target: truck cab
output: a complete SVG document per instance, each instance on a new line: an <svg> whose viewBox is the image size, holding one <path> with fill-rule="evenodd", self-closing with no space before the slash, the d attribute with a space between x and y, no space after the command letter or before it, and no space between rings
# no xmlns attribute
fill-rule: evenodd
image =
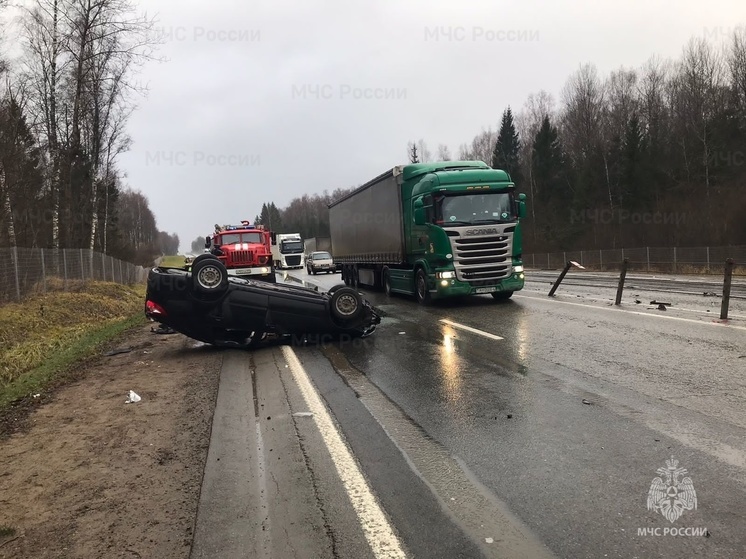
<svg viewBox="0 0 746 559"><path fill-rule="evenodd" d="M276 282L275 272L272 260L271 242L270 233L261 226L253 226L248 221L244 221L239 225L215 225L215 232L211 235L206 237L205 249L218 257L225 266L229 275L244 277L272 282Z"/></svg>
<svg viewBox="0 0 746 559"><path fill-rule="evenodd" d="M275 268L282 269L303 268L305 264L303 239L299 233L283 234L272 233L271 253Z"/></svg>

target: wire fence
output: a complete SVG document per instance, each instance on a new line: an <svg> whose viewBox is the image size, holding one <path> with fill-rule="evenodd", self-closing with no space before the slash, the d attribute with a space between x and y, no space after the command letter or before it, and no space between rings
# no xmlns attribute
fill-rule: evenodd
<svg viewBox="0 0 746 559"><path fill-rule="evenodd" d="M106 281L129 285L146 282L148 269L116 259L105 254L85 249L48 249L11 247L0 249L0 304L12 301L20 301L30 294L62 289L67 290L83 282L94 281Z"/></svg>
<svg viewBox="0 0 746 559"><path fill-rule="evenodd" d="M628 269L632 270L664 273L683 274L722 273L726 259L733 259L737 266L746 263L746 246L718 247L648 247L625 249L613 249L574 251L532 254L524 255L523 259L525 267L553 270L562 269L568 261L574 261L591 270L606 271L617 270L624 259L628 259Z"/></svg>

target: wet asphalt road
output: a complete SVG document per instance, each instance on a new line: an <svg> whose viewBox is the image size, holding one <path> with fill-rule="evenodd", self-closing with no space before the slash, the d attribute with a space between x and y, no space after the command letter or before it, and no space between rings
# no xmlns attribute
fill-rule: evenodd
<svg viewBox="0 0 746 559"><path fill-rule="evenodd" d="M337 347L347 361L383 393L422 431L424 446L429 438L455 458L483 491L498 500L559 557L746 557L746 318L736 307L728 324L718 322L709 299L680 295L666 313L645 306L661 294L635 289L625 293L623 308L613 307L614 291L566 285L553 300L548 297L545 277L527 283L526 289L504 304L486 295L422 308L409 298L360 290L386 315L373 337ZM650 484L671 457L687 470L697 494L697 509L687 510L673 523L646 507ZM308 276L299 270L290 274L327 288L340 282L339 275ZM707 536L670 535L670 529L707 531ZM388 432L396 444L416 449L418 442L397 440L397 433Z"/></svg>

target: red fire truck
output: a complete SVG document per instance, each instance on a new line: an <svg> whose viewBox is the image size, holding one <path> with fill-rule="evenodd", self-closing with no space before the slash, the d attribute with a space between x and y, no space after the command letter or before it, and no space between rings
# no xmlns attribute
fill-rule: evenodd
<svg viewBox="0 0 746 559"><path fill-rule="evenodd" d="M228 274L247 278L267 281L275 283L276 279L271 250L271 233L265 230L262 225L254 226L248 221L242 221L240 225L215 225L215 232L210 236L206 237L205 248L218 257L228 270Z"/></svg>

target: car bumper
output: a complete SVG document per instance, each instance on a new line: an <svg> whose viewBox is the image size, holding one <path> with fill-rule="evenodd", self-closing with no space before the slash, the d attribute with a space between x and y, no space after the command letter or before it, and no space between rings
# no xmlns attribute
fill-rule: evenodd
<svg viewBox="0 0 746 559"><path fill-rule="evenodd" d="M254 276L269 276L272 272L271 267L264 267L233 268L228 269L228 275L233 276L241 277Z"/></svg>

